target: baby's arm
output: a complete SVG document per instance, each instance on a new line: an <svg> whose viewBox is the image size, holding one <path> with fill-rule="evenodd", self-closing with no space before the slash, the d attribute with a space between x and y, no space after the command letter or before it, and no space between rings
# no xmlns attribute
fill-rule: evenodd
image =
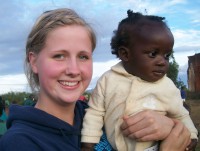
<svg viewBox="0 0 200 151"><path fill-rule="evenodd" d="M102 128L104 124L104 121L103 121L105 113L104 102L104 97L103 93L104 93L101 85L101 81L98 81L97 85L96 86L91 95L90 99L88 103L89 107L90 108L86 109L86 113L83 122L83 127L81 133L82 137L81 138L82 146L82 150L87 151L93 149L94 145L99 142L101 137L103 133Z"/></svg>
<svg viewBox="0 0 200 151"><path fill-rule="evenodd" d="M191 136L191 141L189 145L187 146L186 150L191 151L193 151L196 147L198 141L197 134L198 133L197 130L194 125L192 120L189 115L185 115L185 116L182 117L184 118L178 118L188 129L189 130L191 135L190 138Z"/></svg>
<svg viewBox="0 0 200 151"><path fill-rule="evenodd" d="M101 110L100 106L97 110L97 107L95 107L95 104L94 104L91 99L89 102L90 106L87 110L86 108L86 113L83 122L83 127L81 132L82 138L81 136L81 141L83 145L84 148L91 148L92 144L93 146L100 141L100 137L101 137L103 133L102 129L103 125L104 110Z"/></svg>
<svg viewBox="0 0 200 151"><path fill-rule="evenodd" d="M176 94L174 99L173 99L174 104L171 103L169 109L169 114L168 112L169 117L173 118L174 119L180 120L187 128L190 132L191 136L189 137L191 137L191 141L187 148L186 149L186 150L191 151L195 149L196 147L198 138L197 135L198 132L189 114L189 113L183 105L183 103L180 96L179 92L179 90L177 94Z"/></svg>
<svg viewBox="0 0 200 151"><path fill-rule="evenodd" d="M186 127L190 132L191 136L191 142L188 148L195 148L197 140L197 133L198 133L190 116L189 113L183 105L183 102L180 94L180 90L178 89L177 88L172 81L170 80L169 83L171 82L170 88L169 88L167 93L160 96L162 98L159 100L163 100L165 102L167 111L167 116L173 119L176 119L181 121ZM166 97L166 98L164 97L165 95ZM168 94L170 95L167 95Z"/></svg>

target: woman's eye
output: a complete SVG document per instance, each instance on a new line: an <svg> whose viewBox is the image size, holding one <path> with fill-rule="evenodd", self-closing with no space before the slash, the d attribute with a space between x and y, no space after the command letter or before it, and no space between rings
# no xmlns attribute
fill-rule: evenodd
<svg viewBox="0 0 200 151"><path fill-rule="evenodd" d="M58 59L64 59L64 55L62 54L57 54L56 56L55 54L53 58Z"/></svg>
<svg viewBox="0 0 200 151"><path fill-rule="evenodd" d="M150 56L148 57L155 58L157 54L158 53L154 51L147 54Z"/></svg>
<svg viewBox="0 0 200 151"><path fill-rule="evenodd" d="M81 55L78 57L82 60L88 60L90 58L86 55Z"/></svg>

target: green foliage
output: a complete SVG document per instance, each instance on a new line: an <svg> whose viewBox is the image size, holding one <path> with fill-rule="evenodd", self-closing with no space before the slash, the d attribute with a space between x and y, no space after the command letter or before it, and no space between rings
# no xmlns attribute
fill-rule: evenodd
<svg viewBox="0 0 200 151"><path fill-rule="evenodd" d="M86 91L85 91L83 95L84 95L87 100L88 101L89 101L91 93L92 92Z"/></svg>
<svg viewBox="0 0 200 151"><path fill-rule="evenodd" d="M178 79L179 66L177 62L175 60L173 53L172 54L170 58L169 65L169 69L167 73L167 75L174 83L177 87L178 88L182 87L180 86L185 86L183 81L180 79Z"/></svg>
<svg viewBox="0 0 200 151"><path fill-rule="evenodd" d="M178 88L184 87L186 90L186 86L183 81L179 78L180 79L176 81L178 82L175 84Z"/></svg>
<svg viewBox="0 0 200 151"><path fill-rule="evenodd" d="M179 67L175 60L174 61L169 63L169 69L167 75L176 85L178 73L178 67Z"/></svg>
<svg viewBox="0 0 200 151"><path fill-rule="evenodd" d="M4 100L8 100L11 104L13 103L14 104L18 104L22 105L24 101L24 98L28 98L28 96L32 93L22 92L11 92L7 93L2 95L2 96Z"/></svg>

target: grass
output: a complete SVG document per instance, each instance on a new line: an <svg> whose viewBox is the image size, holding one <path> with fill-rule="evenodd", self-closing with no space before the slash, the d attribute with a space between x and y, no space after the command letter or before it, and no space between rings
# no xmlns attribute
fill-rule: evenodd
<svg viewBox="0 0 200 151"><path fill-rule="evenodd" d="M196 151L200 151L200 147L199 147L194 150Z"/></svg>

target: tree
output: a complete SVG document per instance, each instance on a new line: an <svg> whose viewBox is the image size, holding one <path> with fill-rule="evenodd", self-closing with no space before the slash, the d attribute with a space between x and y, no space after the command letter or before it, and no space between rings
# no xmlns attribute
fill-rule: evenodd
<svg viewBox="0 0 200 151"><path fill-rule="evenodd" d="M171 54L169 64L169 69L167 73L167 76L173 81L175 85L179 88L182 86L185 86L184 83L180 78L178 80L178 74L179 70L178 72L179 66L175 59L173 53L175 52L172 52L172 56Z"/></svg>
<svg viewBox="0 0 200 151"><path fill-rule="evenodd" d="M24 98L28 98L28 96L32 93L22 92L9 92L7 93L2 95L2 97L4 100L8 100L11 104L14 103L14 104L18 104L22 105L24 101Z"/></svg>

